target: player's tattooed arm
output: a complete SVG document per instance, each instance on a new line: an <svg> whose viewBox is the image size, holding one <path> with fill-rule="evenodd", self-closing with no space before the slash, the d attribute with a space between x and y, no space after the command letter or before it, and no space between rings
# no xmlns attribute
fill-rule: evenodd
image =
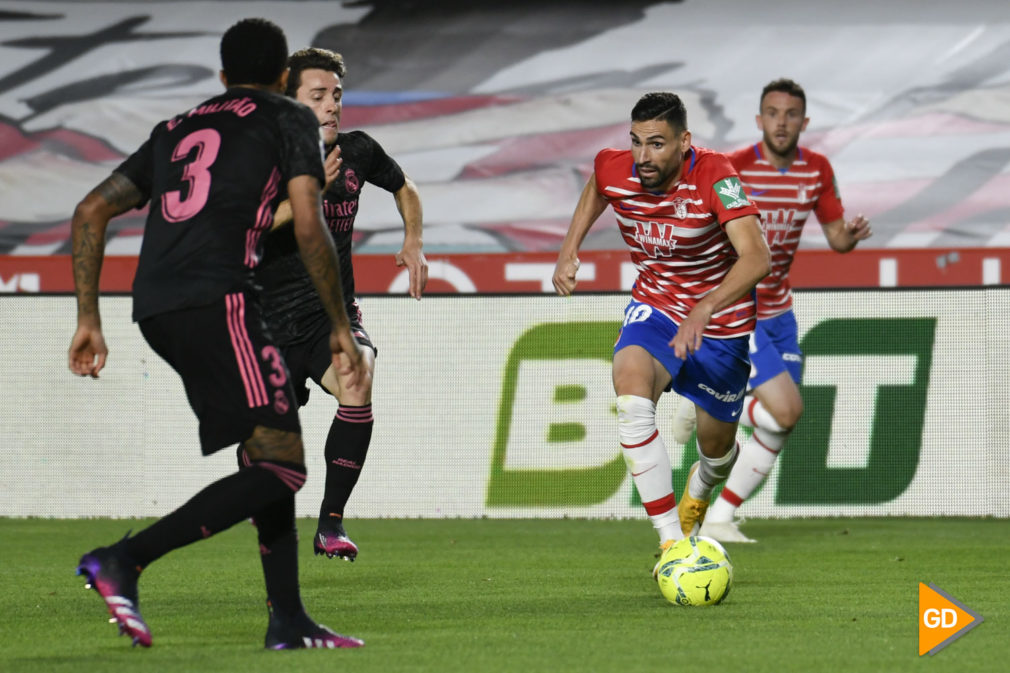
<svg viewBox="0 0 1010 673"><path fill-rule="evenodd" d="M123 213L139 205L144 197L139 188L127 177L119 173L114 172L104 181L97 186L93 191L105 201L113 211L110 218Z"/></svg>
<svg viewBox="0 0 1010 673"><path fill-rule="evenodd" d="M100 273L104 256L106 230L110 219L140 204L144 197L134 183L120 173L113 173L86 196L76 207L71 225L73 272L78 304L78 317L98 318L98 290Z"/></svg>
<svg viewBox="0 0 1010 673"><path fill-rule="evenodd" d="M72 221L72 264L78 309L77 316L77 328L72 339L68 354L69 369L77 375L97 378L105 365L108 353L101 327L101 320L98 305L99 279L104 255L106 230L110 219L142 203L145 198L133 182L121 174L114 173L85 197L76 207Z"/></svg>

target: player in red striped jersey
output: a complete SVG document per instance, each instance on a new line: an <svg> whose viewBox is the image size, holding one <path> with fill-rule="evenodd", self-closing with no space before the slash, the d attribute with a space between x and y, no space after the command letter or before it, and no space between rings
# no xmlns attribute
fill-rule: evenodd
<svg viewBox="0 0 1010 673"><path fill-rule="evenodd" d="M673 93L648 93L638 101L631 113L631 150L604 149L596 156L594 172L582 192L556 264L552 283L561 296L571 295L576 285L579 247L596 219L611 204L638 272L619 337L614 347L613 382L617 398L619 440L627 466L660 540L661 550L697 529L705 515L712 489L727 478L737 454L735 436L748 376L747 341L755 322L754 285L770 271L769 252L759 225L757 208L749 202L727 157L692 145L683 102ZM674 497L669 456L656 427L656 405L663 392L673 389L698 405L699 461L692 467L678 508Z"/></svg>
<svg viewBox="0 0 1010 673"><path fill-rule="evenodd" d="M702 533L722 541L752 542L733 521L736 509L765 480L789 434L802 415L802 401L799 390L803 364L788 275L805 223L813 211L832 249L844 254L871 235L869 223L861 214L846 222L831 163L826 157L798 144L800 134L807 126L805 91L789 78L770 82L762 92L757 124L763 135L762 141L729 155L751 200L760 208L766 237L772 256L772 271L757 285L758 321L751 343L752 370L742 423L755 429L751 438L744 446L724 488L705 520ZM679 409L674 424L683 419ZM677 431L683 440L684 427Z"/></svg>

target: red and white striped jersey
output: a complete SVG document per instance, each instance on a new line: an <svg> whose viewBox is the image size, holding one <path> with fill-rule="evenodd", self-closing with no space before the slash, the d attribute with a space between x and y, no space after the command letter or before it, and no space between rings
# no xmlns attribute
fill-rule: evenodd
<svg viewBox="0 0 1010 673"><path fill-rule="evenodd" d="M787 169L781 170L774 167L761 153L761 143L732 152L728 157L737 171L751 201L760 209L763 228L771 254L772 271L757 285L758 319L772 318L791 308L792 300L788 274L801 237L803 227L812 210L822 225L843 218L844 212L831 164L825 156L799 146L797 157Z"/></svg>
<svg viewBox="0 0 1010 673"><path fill-rule="evenodd" d="M725 155L706 149L692 146L686 156L681 180L664 193L654 193L642 188L630 150L604 149L595 158L595 179L598 192L612 207L638 273L632 292L633 297L663 312L679 325L699 301L721 283L738 257L723 227L730 220L758 213L758 209L749 202L737 175ZM754 329L756 312L752 292L712 316L704 335L714 338L728 338L750 333Z"/></svg>

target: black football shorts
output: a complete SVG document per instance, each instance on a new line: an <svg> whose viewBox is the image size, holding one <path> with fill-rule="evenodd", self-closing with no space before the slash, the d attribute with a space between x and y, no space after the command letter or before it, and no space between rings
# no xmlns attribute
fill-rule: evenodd
<svg viewBox="0 0 1010 673"><path fill-rule="evenodd" d="M284 347L282 353L291 373L291 377L300 407L304 406L309 398L309 390L306 384L309 378L322 388L321 379L332 363L332 353L329 346L329 338L331 331L331 323L327 320L319 324L308 339ZM352 317L350 321L350 329L356 341L360 344L371 349L377 354L377 350L361 323Z"/></svg>
<svg viewBox="0 0 1010 673"><path fill-rule="evenodd" d="M187 308L160 314L141 320L139 326L147 342L182 378L188 400L200 423L199 433L203 454L208 455L220 449L247 440L256 426L300 433L296 398L287 366L280 352L270 338L257 303L242 292L235 292L207 305Z"/></svg>

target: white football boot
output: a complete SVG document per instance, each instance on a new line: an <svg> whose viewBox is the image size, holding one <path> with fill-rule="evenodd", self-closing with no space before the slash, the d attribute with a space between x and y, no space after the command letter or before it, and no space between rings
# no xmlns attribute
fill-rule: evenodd
<svg viewBox="0 0 1010 673"><path fill-rule="evenodd" d="M699 535L712 538L720 542L756 543L756 540L748 537L739 530L738 523L734 521L726 522L715 522L705 520L700 528Z"/></svg>

